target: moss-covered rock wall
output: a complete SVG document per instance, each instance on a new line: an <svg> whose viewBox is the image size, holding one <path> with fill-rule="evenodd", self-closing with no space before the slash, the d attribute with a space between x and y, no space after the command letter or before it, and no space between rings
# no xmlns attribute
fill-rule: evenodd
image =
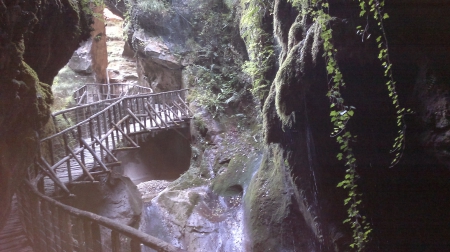
<svg viewBox="0 0 450 252"><path fill-rule="evenodd" d="M337 49L336 57L347 87L341 91L348 104L356 107L355 115L346 127L359 139L352 144L358 163L357 170L362 177L358 181L363 197L361 211L369 217L373 229L368 251L388 251L411 250L418 247L434 250L448 249L448 233L440 221L448 222L449 215L439 209L448 209L448 179L450 175L448 168L447 115L450 65L448 61L448 33L443 31L450 28L450 18L445 14L449 7L442 1L387 1L384 9L390 16L384 23L389 43L390 57L401 103L417 112L406 116L406 147L401 161L395 168L388 168L393 157L389 152L396 136L395 108L389 97L375 39L378 35L375 22L359 17L359 7L355 1L330 1L330 27L333 31L333 43ZM302 232L311 233L312 248L322 251L346 249L350 243L351 233L348 226L341 223L348 215L343 207L344 190L336 188L336 184L344 179L345 165L336 159L339 147L330 136L332 128L327 91L330 81L327 77L318 23L308 13L295 11L288 1L279 0L274 3L274 34L279 51L279 67L264 105L264 129L266 141L275 161L284 159L300 197L291 199L291 204L300 210L302 202L309 207L307 213L299 211L285 220L301 216L296 225L303 230L296 239L300 247ZM361 36L355 29L358 25L367 26L368 32ZM265 238L257 237L261 244L276 238L267 234ZM278 170L279 164L273 163L272 170ZM297 247L303 252L313 249Z"/></svg>
<svg viewBox="0 0 450 252"><path fill-rule="evenodd" d="M293 6L292 2L306 4L311 1L295 1L279 0L271 1L197 1L194 6L190 1L175 1L158 6L133 5L130 17L129 41L137 48L146 46L135 39L137 33L144 33L166 44L172 55L177 54L183 67L183 85L190 88L190 101L196 116L193 125L193 156L190 170L159 197L181 195L202 185L202 189L221 195L228 191L243 194L237 203L243 208L244 243L242 248L249 251L347 251L352 238L350 226L342 223L348 216L344 202L346 191L335 187L345 176L345 164L336 159L340 147L330 135L332 131L329 100L326 96L330 82L323 56L320 24L306 12ZM401 104L414 110L416 114L406 116L406 148L401 162L395 168L388 168L393 156L389 153L396 134L395 109L389 97L378 56L376 23L359 17L358 1L334 0L329 1L333 42L337 50L336 58L346 83L342 94L348 104L356 107L355 114L347 127L359 140L352 144L358 163L357 171L362 176L358 183L362 193L361 212L368 216L373 229L368 250L395 251L416 246L432 249L445 247L448 236L444 225L439 225L437 220L448 220L449 216L441 209L448 209L448 149L448 40L449 19L445 14L449 7L442 1L387 1L385 10L390 16L385 23ZM248 150L249 157L259 161L262 155L261 165L248 171L244 163L240 166L241 153L226 152L237 133L239 142L251 141L259 150ZM234 72L238 85L229 86L253 91L253 98L245 92L226 93L230 72ZM369 31L363 37L355 31L358 25L367 26ZM252 64L244 64L245 72L251 75L242 79L242 62L250 59ZM207 198L189 203L192 208L200 202L208 202ZM210 7L214 16L201 12L205 7ZM257 110L245 109L251 103ZM263 102L259 114L258 101ZM242 39L235 39L237 30ZM242 176L229 176L243 172ZM190 248L188 242L181 245Z"/></svg>
<svg viewBox="0 0 450 252"><path fill-rule="evenodd" d="M23 177L26 169L33 161L37 152L37 140L39 135L46 134L45 128L50 115L50 105L53 99L50 86L59 69L65 65L81 41L87 39L89 35L89 19L78 1L62 1L56 0L34 1L0 0L0 154L0 202L2 202L0 209L0 228L9 209L11 196Z"/></svg>

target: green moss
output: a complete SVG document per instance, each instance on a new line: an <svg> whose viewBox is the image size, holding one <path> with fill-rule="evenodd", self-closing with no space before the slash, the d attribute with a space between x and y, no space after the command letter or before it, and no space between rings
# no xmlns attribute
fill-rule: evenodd
<svg viewBox="0 0 450 252"><path fill-rule="evenodd" d="M279 71L278 71L274 81L275 89L275 102L277 114L285 126L287 125L291 116L293 110L288 107L288 101L287 97L292 95L291 85L302 85L298 83L300 79L297 73L297 68L296 70L297 62L298 51L300 48L300 44L296 44L290 51L286 59L281 66Z"/></svg>
<svg viewBox="0 0 450 252"><path fill-rule="evenodd" d="M35 98L30 98L33 102L33 115L35 116L34 121L42 124L46 122L50 115L50 106L53 102L53 98L51 90L51 87L47 84L40 82L38 77L35 71L26 63L22 62L23 67L21 70L20 78L26 85L30 93L28 95L34 94Z"/></svg>
<svg viewBox="0 0 450 252"><path fill-rule="evenodd" d="M199 168L191 167L190 169L181 175L178 179L171 183L171 185L169 186L171 190L183 190L188 188L192 188L208 184L210 182L202 177Z"/></svg>
<svg viewBox="0 0 450 252"><path fill-rule="evenodd" d="M300 192L298 192L291 174L289 160L290 154L285 152L277 145L270 145L266 151L259 169L253 177L244 196L244 202L245 212L248 213L247 224L250 238L253 243L253 251L300 251L309 251L308 245L314 236L320 236L317 225L307 204ZM302 234L297 233L298 230L303 230ZM312 233L307 231L312 229ZM291 242L295 240L295 245ZM297 213L300 209L301 214Z"/></svg>
<svg viewBox="0 0 450 252"><path fill-rule="evenodd" d="M137 5L142 11L150 13L161 14L165 15L169 13L171 9L171 8L166 1L162 0L142 0L138 2L137 1Z"/></svg>
<svg viewBox="0 0 450 252"><path fill-rule="evenodd" d="M296 109L294 108L299 102L298 97L303 97L310 85L312 81L308 79L308 74L315 63L315 60L319 51L320 41L319 37L320 31L319 25L315 23L309 27L305 38L302 43L297 43L289 50L286 58L282 63L274 80L275 90L275 99L276 111L284 126L287 125L293 121L292 112ZM292 33L289 38L293 39L295 37ZM294 29L298 32L302 29Z"/></svg>
<svg viewBox="0 0 450 252"><path fill-rule="evenodd" d="M258 168L261 161L261 155L254 153L250 153L249 155L239 154L235 155L230 161L226 170L226 171L216 177L213 182L212 186L212 190L219 195L226 196L232 196L232 194L238 193L236 185L240 186L243 189L247 188L254 173L257 168Z"/></svg>
<svg viewBox="0 0 450 252"><path fill-rule="evenodd" d="M253 241L254 246L254 250L259 251L263 248L257 247L264 243L266 247L264 251L276 251L280 249L277 239L268 239L276 237L271 234L278 234L281 229L280 225L288 213L289 199L283 197L283 176L280 172L281 165L278 160L271 156L266 155L262 161L261 167L255 175L244 197L246 212L249 213L249 223L250 236Z"/></svg>

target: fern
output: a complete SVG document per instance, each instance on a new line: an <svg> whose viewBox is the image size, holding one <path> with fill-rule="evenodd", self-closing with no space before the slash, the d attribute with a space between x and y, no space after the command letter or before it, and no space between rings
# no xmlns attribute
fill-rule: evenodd
<svg viewBox="0 0 450 252"><path fill-rule="evenodd" d="M271 42L272 36L263 29L263 17L271 13L273 6L273 0L245 0L241 2L243 12L240 22L241 32L241 36L246 43L250 61L249 59L243 66L243 71L251 77L253 85L251 91L253 95L263 101L267 97L271 81L266 78L267 74L271 67L272 63L275 59L275 55L273 46Z"/></svg>

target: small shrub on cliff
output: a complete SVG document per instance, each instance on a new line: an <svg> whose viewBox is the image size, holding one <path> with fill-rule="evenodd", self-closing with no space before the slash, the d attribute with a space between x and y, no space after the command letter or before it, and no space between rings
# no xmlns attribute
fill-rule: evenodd
<svg viewBox="0 0 450 252"><path fill-rule="evenodd" d="M196 65L191 67L188 71L191 71L193 76L197 77L191 80L189 84L190 86L195 87L190 91L189 100L198 102L198 104L207 109L214 117L218 116L224 112L227 105L235 100L239 100L237 97L241 96L244 91L239 80L238 75L231 71L222 70L222 73L216 73L211 69L201 66Z"/></svg>
<svg viewBox="0 0 450 252"><path fill-rule="evenodd" d="M269 0L242 0L241 3L243 9L240 24L242 37L246 43L250 61L249 59L243 66L243 71L249 75L252 79L253 84L251 90L253 95L262 101L267 97L270 88L271 78L271 67L275 61L275 55L272 40L272 35L265 30L273 28L271 27L264 27L263 17L270 16L273 8L273 1Z"/></svg>
<svg viewBox="0 0 450 252"><path fill-rule="evenodd" d="M159 13L163 14L169 12L170 8L168 4L168 3L163 0L141 0L137 2L138 9L139 8L145 12L155 13Z"/></svg>

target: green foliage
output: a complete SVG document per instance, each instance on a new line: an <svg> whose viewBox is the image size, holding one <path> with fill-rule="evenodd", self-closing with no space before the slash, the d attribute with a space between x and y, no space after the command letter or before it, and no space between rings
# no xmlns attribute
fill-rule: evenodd
<svg viewBox="0 0 450 252"><path fill-rule="evenodd" d="M54 102L52 106L52 111L58 111L66 108L75 102L74 101L72 95L75 90L81 86L77 79L76 75L67 65L60 70L58 74L54 79L52 86L52 91L54 98Z"/></svg>
<svg viewBox="0 0 450 252"><path fill-rule="evenodd" d="M99 19L103 19L103 16L97 13L94 13L92 8L104 6L104 4L103 0L80 0L81 5L82 7L82 11L87 14Z"/></svg>
<svg viewBox="0 0 450 252"><path fill-rule="evenodd" d="M335 56L337 50L334 46L332 32L329 22L332 17L328 14L329 3L319 0L313 0L309 2L302 0L292 0L293 5L303 12L311 15L314 21L318 23L320 28L320 37L323 42L324 56L326 63L326 71L329 77L329 83L327 95L330 101L330 116L333 127L333 131L331 136L336 138L336 142L339 144L341 152L336 155L338 160L343 160L347 168L344 180L336 186L341 187L348 191L348 195L344 202L347 207L348 218L343 223L349 223L353 232L353 240L349 247L358 251L363 251L369 239L369 235L372 230L364 215L360 211L362 201L361 198L362 194L358 191L357 181L359 177L356 170L357 166L357 161L352 149L351 143L356 141L356 136L352 136L351 132L345 127L354 114L355 107L346 105L340 91L346 85Z"/></svg>
<svg viewBox="0 0 450 252"><path fill-rule="evenodd" d="M267 74L275 59L274 48L272 44L272 36L264 30L262 19L273 11L273 0L242 0L241 3L243 11L242 16L240 21L241 35L246 43L250 61L247 61L243 66L243 71L249 75L252 79L253 85L251 91L253 95L263 101L267 97L271 81L267 78Z"/></svg>
<svg viewBox="0 0 450 252"><path fill-rule="evenodd" d="M344 160L347 167L345 178L338 186L348 190L348 195L344 202L348 207L348 217L343 223L350 223L353 231L353 241L350 247L354 248L358 251L362 251L367 244L369 235L371 231L370 225L366 221L366 217L360 213L361 196L356 183L359 177L356 171L357 163L351 147L351 142L356 141L356 136L353 136L346 128L347 123L354 114L354 107L344 105L344 100L339 90L345 86L342 74L335 58L336 50L332 42L332 32L328 25L328 21L332 18L325 11L328 7L328 3L324 3L321 8L316 12L316 19L319 23L321 27L321 37L323 41L324 52L324 56L326 60L326 68L327 74L331 77L332 83L327 95L330 99L330 109L331 107L330 117L334 127L332 135L340 146L341 151L337 156L338 160Z"/></svg>
<svg viewBox="0 0 450 252"><path fill-rule="evenodd" d="M264 72L268 71L274 56L273 49L270 45L269 49L263 50L256 60L247 61L242 65L242 69L244 73L248 74L252 79L252 87L250 91L252 92L253 96L258 98L262 100L266 98L270 87L271 81L265 78L264 77Z"/></svg>
<svg viewBox="0 0 450 252"><path fill-rule="evenodd" d="M192 71L197 72L193 74L197 77L191 81L190 86L196 87L190 90L189 99L195 100L202 106L206 108L214 117L218 116L225 111L226 104L238 99L239 95L243 95L238 91L241 89L237 74L233 72L216 73L211 70L204 67L196 65L190 67Z"/></svg>
<svg viewBox="0 0 450 252"><path fill-rule="evenodd" d="M357 163L350 144L356 140L356 136L352 136L346 128L348 122L354 114L355 107L345 105L340 90L345 84L343 77L336 60L335 55L337 51L332 42L332 31L328 24L331 19L328 13L329 4L321 0L314 0L310 1L300 0L292 0L293 5L303 12L311 15L315 21L319 23L321 31L320 35L323 42L324 56L326 63L326 71L330 78L329 90L327 95L330 99L330 106L331 110L330 115L334 128L331 136L336 138L337 143L340 145L341 152L337 154L337 160L344 160L347 169L344 180L337 185L348 191L348 197L344 200L344 204L348 206L348 218L343 222L350 224L353 231L353 241L350 247L358 251L362 251L365 247L368 241L371 230L370 226L366 221L366 217L361 214L360 209L362 195L358 192L357 181L359 177L356 171ZM377 23L381 35L376 38L379 50L379 58L382 66L385 70L384 75L387 79L386 83L392 103L395 107L397 115L397 124L399 130L391 151L394 155L390 168L394 166L398 163L405 148L405 130L404 115L412 112L400 106L396 89L396 83L393 77L392 64L389 58L389 50L388 43L383 21L389 18L389 15L383 11L385 5L384 0L358 0L360 8L360 17L367 16L367 21L371 14ZM361 26L357 26L357 33L363 36L363 42L365 37L369 38L371 34L367 34L367 30L368 24L364 30Z"/></svg>
<svg viewBox="0 0 450 252"><path fill-rule="evenodd" d="M140 8L142 11L152 13L157 13L164 14L169 12L170 10L170 8L169 3L163 0L139 0L136 4L138 8Z"/></svg>
<svg viewBox="0 0 450 252"><path fill-rule="evenodd" d="M389 55L389 47L384 25L384 20L388 19L389 17L388 13L384 12L384 8L385 4L384 0L359 0L360 12L361 17L367 14L367 19L371 14L377 23L381 35L376 38L376 41L379 49L379 53L378 57L381 62L381 64L385 70L384 75L387 80L386 85L389 92L389 96L396 110L397 118L398 133L393 145L393 149L390 151L394 156L390 166L391 167L395 166L399 162L405 147L405 133L406 127L404 119L405 114L412 113L411 109L406 109L400 106L396 89L396 83L393 77L392 66ZM357 33L362 36L366 36L367 30L362 28L362 26L357 26Z"/></svg>

